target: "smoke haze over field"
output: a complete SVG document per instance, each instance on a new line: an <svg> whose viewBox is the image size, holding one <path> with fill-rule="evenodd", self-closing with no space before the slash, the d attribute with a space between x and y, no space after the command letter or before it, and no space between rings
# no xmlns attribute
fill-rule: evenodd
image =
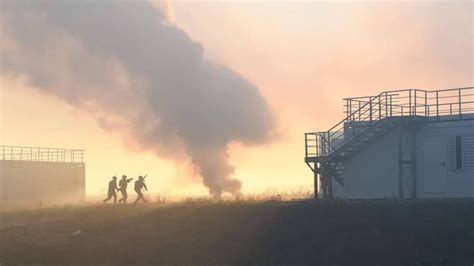
<svg viewBox="0 0 474 266"><path fill-rule="evenodd" d="M180 195L205 195L208 191L200 183L199 170L193 163L187 145L194 144L187 134L195 124L183 124L192 115L192 122L203 120L192 139L211 133L221 137L215 142L230 140L230 145L216 145L220 158L230 155L230 164L236 166L235 173L228 176L242 180L242 193L314 188L312 174L303 162L303 132L327 130L344 117L341 98L378 94L384 90L418 88L427 90L470 86L474 83L473 0L382 1L176 1L143 3L104 0L88 1L30 1L0 0L0 143L10 145L79 148L87 149L87 194L96 194L115 172L135 177L147 171L150 177L148 182L153 193ZM259 89L238 90L238 96L230 102L218 102L207 96L213 87L202 86L204 75L223 78L204 64L210 65L239 80L235 87L254 88L221 65L226 66L255 84ZM247 110L255 114L245 133L235 123ZM268 136L274 123L277 127L279 140L268 145L241 145L247 143L261 144ZM242 93L257 95L243 109L239 104L245 97ZM221 114L215 124L214 112L200 119L212 107ZM237 93L222 85L217 92L222 94ZM187 80L192 86L175 92ZM210 126L224 125L228 126L211 132ZM279 119L273 123L268 118L272 114Z"/></svg>
<svg viewBox="0 0 474 266"><path fill-rule="evenodd" d="M1 75L19 75L43 92L47 93L94 114L99 124L105 129L117 131L128 141L143 150L153 150L157 155L178 160L190 157L197 173L202 176L204 184L212 195L219 196L224 192L239 193L241 186L241 181L231 178L235 168L229 163L228 144L235 141L250 145L261 144L269 139L273 129L273 117L266 101L255 86L233 71L203 58L203 49L200 44L190 39L184 31L168 23L165 15L147 2L59 2L23 3L1 2L0 31Z"/></svg>

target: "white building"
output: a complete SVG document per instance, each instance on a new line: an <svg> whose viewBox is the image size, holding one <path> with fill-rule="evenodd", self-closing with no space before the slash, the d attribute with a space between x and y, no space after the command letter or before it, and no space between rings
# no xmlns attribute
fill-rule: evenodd
<svg viewBox="0 0 474 266"><path fill-rule="evenodd" d="M349 98L345 99L346 103L345 118L329 130L321 132L305 133L305 161L314 173L316 194L325 198L372 199L397 198L401 199L424 198L463 198L474 197L474 87L433 91L409 90L387 91L375 96Z"/></svg>
<svg viewBox="0 0 474 266"><path fill-rule="evenodd" d="M0 204L35 203L54 203L75 202L83 200L85 195L85 175L84 150L27 147L7 146L0 146Z"/></svg>

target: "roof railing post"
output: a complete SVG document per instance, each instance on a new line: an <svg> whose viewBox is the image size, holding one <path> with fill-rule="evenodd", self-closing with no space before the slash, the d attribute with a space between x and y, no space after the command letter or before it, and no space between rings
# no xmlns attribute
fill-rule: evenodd
<svg viewBox="0 0 474 266"><path fill-rule="evenodd" d="M319 156L319 143L318 136L320 135L316 134L315 135L315 140L316 152L316 156Z"/></svg>
<svg viewBox="0 0 474 266"><path fill-rule="evenodd" d="M305 158L308 157L307 146L307 133L303 134L305 135Z"/></svg>
<svg viewBox="0 0 474 266"><path fill-rule="evenodd" d="M413 115L412 114L412 95L411 91L412 91L410 88L409 93L409 116Z"/></svg>
<svg viewBox="0 0 474 266"><path fill-rule="evenodd" d="M385 113L385 117L389 116L388 115L388 110L387 105L388 107L388 100L387 96L388 98L387 92L385 92L385 111L384 109Z"/></svg>
<svg viewBox="0 0 474 266"><path fill-rule="evenodd" d="M358 118L359 122L361 119L361 114L360 116L361 112L361 103L359 100L358 105Z"/></svg>
<svg viewBox="0 0 474 266"><path fill-rule="evenodd" d="M393 110L392 97L393 95L390 95L389 99L390 97L390 106L389 104L390 108L390 116L391 118L393 114L392 111Z"/></svg>
<svg viewBox="0 0 474 266"><path fill-rule="evenodd" d="M438 91L436 91L436 116L439 117L439 98Z"/></svg>
<svg viewBox="0 0 474 266"><path fill-rule="evenodd" d="M328 146L328 156L331 152L331 140L330 131L328 131L328 136L327 140Z"/></svg>
<svg viewBox="0 0 474 266"><path fill-rule="evenodd" d="M326 133L325 131L321 137L321 155L324 156L326 155L326 150L327 146L326 148L327 143L325 142L326 138Z"/></svg>
<svg viewBox="0 0 474 266"><path fill-rule="evenodd" d="M424 107L425 111L425 116L429 116L428 110L427 99L427 91L425 91L424 94L424 101L425 109Z"/></svg>
<svg viewBox="0 0 474 266"><path fill-rule="evenodd" d="M349 113L350 108L349 105L350 99L346 99L346 119L348 119L349 121L350 117L350 111Z"/></svg>
<svg viewBox="0 0 474 266"><path fill-rule="evenodd" d="M459 109L459 113L460 117L462 115L462 111L461 98L461 89L458 89L458 95Z"/></svg>
<svg viewBox="0 0 474 266"><path fill-rule="evenodd" d="M414 93L414 114L416 117L417 113L417 91L415 88Z"/></svg>
<svg viewBox="0 0 474 266"><path fill-rule="evenodd" d="M369 120L372 121L372 97L369 97Z"/></svg>
<svg viewBox="0 0 474 266"><path fill-rule="evenodd" d="M322 141L322 136L318 133L316 137L318 144L318 156L323 156L324 143L320 142Z"/></svg>
<svg viewBox="0 0 474 266"><path fill-rule="evenodd" d="M379 94L378 99L378 118L380 121L381 117L381 98Z"/></svg>
<svg viewBox="0 0 474 266"><path fill-rule="evenodd" d="M324 156L326 155L326 148L327 148L326 146L327 144L325 140L326 140L326 133L325 131L321 137L321 155Z"/></svg>

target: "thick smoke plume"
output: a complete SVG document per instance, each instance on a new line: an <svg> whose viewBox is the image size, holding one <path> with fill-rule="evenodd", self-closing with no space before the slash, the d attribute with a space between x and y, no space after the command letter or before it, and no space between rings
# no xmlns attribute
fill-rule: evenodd
<svg viewBox="0 0 474 266"><path fill-rule="evenodd" d="M23 76L35 87L78 107L93 113L102 127L117 131L143 149L151 149L159 155L175 159L190 157L197 173L202 176L204 184L213 196L220 196L223 192L238 193L241 187L240 181L232 178L234 168L229 163L228 144L235 141L250 145L264 143L269 137L273 127L272 115L266 102L256 87L231 70L203 58L203 48L180 29L166 22L166 16L150 3L139 1L122 2L102 1L53 1L24 3L1 2L0 31L2 40L0 45L1 75Z"/></svg>

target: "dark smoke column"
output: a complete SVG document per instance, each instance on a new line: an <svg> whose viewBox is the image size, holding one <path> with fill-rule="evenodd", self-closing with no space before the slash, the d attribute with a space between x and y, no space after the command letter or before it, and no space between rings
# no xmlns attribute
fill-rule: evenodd
<svg viewBox="0 0 474 266"><path fill-rule="evenodd" d="M150 149L160 156L180 160L184 154L189 157L212 195L218 197L224 192L239 193L241 182L232 178L234 167L229 164L228 143L235 142L252 145L261 144L268 140L274 127L273 117L265 100L255 86L225 66L218 65L203 58L203 48L180 29L167 23L164 15L149 3L143 2L94 1L90 2L70 1L38 2L0 2L2 38L8 39L8 45L1 45L1 75L26 75L30 83L45 93L53 95L77 107L94 114L103 128L118 131L144 149Z"/></svg>

